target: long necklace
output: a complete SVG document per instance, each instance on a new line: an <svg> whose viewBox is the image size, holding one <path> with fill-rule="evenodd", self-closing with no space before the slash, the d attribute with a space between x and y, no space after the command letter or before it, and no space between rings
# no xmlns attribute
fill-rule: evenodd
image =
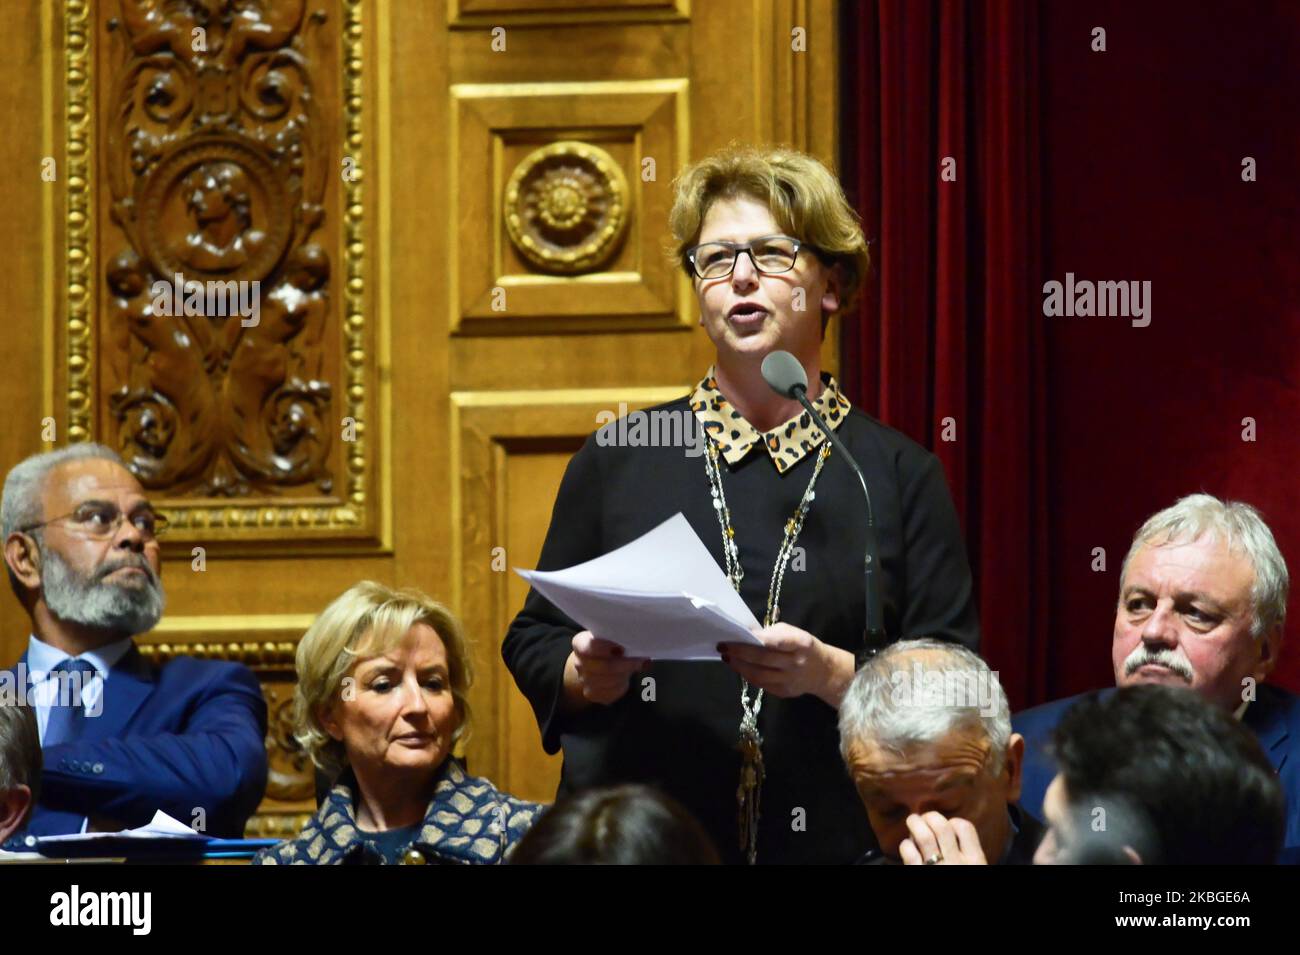
<svg viewBox="0 0 1300 955"><path fill-rule="evenodd" d="M762 738L758 728L758 718L763 698L763 690L759 689L751 703L748 682L742 679L741 696L742 717L740 722L738 747L742 755L740 782L737 790L739 845L751 865L755 863L761 790L765 774L762 753ZM770 627L780 619L779 599L785 571L808 511L815 497L814 488L823 466L832 451L827 442L821 448L809 483L792 517L786 522L782 542L774 565L767 602L764 627ZM705 457L705 466L710 484L711 494L722 532L726 573L734 589L739 592L744 574L735 540L735 533L722 485L718 444L710 436Z"/></svg>

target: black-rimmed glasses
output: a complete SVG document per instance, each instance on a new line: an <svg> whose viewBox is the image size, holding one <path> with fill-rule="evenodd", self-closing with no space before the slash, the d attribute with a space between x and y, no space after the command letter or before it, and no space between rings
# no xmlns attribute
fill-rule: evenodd
<svg viewBox="0 0 1300 955"><path fill-rule="evenodd" d="M745 243L736 243L721 241L705 243L692 247L685 252L685 257L695 275L702 279L722 278L731 275L740 252L748 254L756 270L763 274L780 274L791 270L794 266L798 253L804 244L799 240L785 235L772 235L757 238Z"/></svg>

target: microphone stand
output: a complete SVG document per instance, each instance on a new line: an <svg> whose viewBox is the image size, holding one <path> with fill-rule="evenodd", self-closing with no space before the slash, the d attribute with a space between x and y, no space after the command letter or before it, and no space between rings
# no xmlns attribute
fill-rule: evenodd
<svg viewBox="0 0 1300 955"><path fill-rule="evenodd" d="M873 656L887 645L888 639L883 624L883 610L876 570L878 550L873 508L864 476L858 464L837 435L820 416L807 396L806 384L796 383L790 389L790 395L798 401L855 473L861 485L867 509L867 519L864 570L866 609L866 627L864 633L864 654L856 660L859 666L868 658Z"/></svg>

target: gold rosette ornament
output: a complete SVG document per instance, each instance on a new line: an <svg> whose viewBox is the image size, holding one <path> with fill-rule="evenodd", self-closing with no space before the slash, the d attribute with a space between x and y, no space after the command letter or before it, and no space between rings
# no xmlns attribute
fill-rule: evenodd
<svg viewBox="0 0 1300 955"><path fill-rule="evenodd" d="M598 270L609 262L617 252L627 227L629 198L626 177L614 158L597 146L576 141L558 141L531 152L514 170L504 192L504 216L512 244L529 263L546 273L573 274Z"/></svg>

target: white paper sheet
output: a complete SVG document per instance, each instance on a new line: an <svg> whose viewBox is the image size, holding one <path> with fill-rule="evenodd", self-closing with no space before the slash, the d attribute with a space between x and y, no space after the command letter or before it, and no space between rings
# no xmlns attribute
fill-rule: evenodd
<svg viewBox="0 0 1300 955"><path fill-rule="evenodd" d="M627 656L666 660L719 660L716 645L721 642L762 644L750 631L760 625L682 514L677 514L641 537L601 557L558 571L526 571L516 568L516 572L554 604L596 636L622 645Z"/></svg>
<svg viewBox="0 0 1300 955"><path fill-rule="evenodd" d="M160 810L156 810L155 814L151 821L144 826L116 832L100 832L72 833L38 837L41 844L89 840L93 841L107 839L178 839L205 840L209 837L192 829Z"/></svg>

